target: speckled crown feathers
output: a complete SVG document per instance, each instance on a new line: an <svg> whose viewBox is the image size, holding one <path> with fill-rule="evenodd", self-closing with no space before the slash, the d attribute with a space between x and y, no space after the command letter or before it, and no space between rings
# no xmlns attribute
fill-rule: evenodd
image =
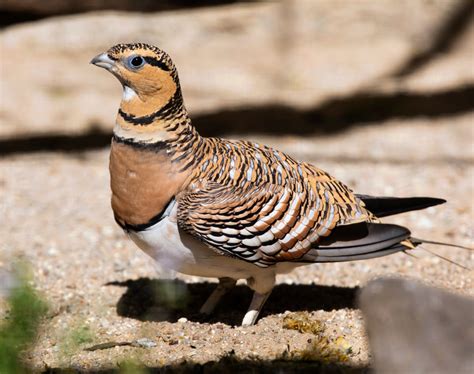
<svg viewBox="0 0 474 374"><path fill-rule="evenodd" d="M148 51L152 52L157 60L166 65L171 74L175 78L176 82L178 79L177 70L170 56L166 52L159 48L155 46L145 43L121 43L115 45L108 50L107 54L112 57L115 57L128 51L135 51L139 52L140 50L145 52Z"/></svg>

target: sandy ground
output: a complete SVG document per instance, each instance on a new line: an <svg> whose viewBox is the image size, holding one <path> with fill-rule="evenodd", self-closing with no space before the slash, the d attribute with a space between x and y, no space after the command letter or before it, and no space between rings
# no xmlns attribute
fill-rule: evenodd
<svg viewBox="0 0 474 374"><path fill-rule="evenodd" d="M119 84L116 80L89 64L92 57L118 43L141 41L159 46L169 53L178 67L187 107L195 115L244 106L255 106L278 102L297 107L312 107L334 96L343 96L367 88L378 89L391 81L389 77L417 51L424 48L435 35L443 20L452 14L460 0L363 1L336 1L337 6L326 0L260 1L225 6L157 13L112 12L108 11L49 18L36 22L15 25L0 31L0 47L3 57L0 72L0 137L52 133L80 133L95 128L108 129L117 109ZM416 79L405 82L407 88L426 91L446 90L472 81L472 54L468 48L459 48L457 57L440 55L435 64L416 75ZM474 26L461 42L470 47L474 39ZM19 110L26 104L28 111Z"/></svg>
<svg viewBox="0 0 474 374"><path fill-rule="evenodd" d="M35 368L66 367L85 369L112 368L125 359L134 357L150 367L179 364L184 361L202 364L230 356L237 359L270 361L287 357L298 357L314 343L315 335L283 328L284 317L302 311L308 311L310 322L324 324L319 336L328 338L331 347L343 346L347 361L342 363L351 367L364 367L369 364L370 355L361 314L355 303L357 290L371 279L381 276L398 276L414 279L464 295L473 295L472 273L418 249L414 253L418 258L397 254L384 258L350 263L309 265L278 278L278 283L256 326L242 328L238 326L252 295L243 285L231 292L211 319L205 322L197 314L200 305L212 289L211 280L178 275L171 288L149 258L134 246L114 223L109 205L109 195L107 163L108 149L99 151L65 154L48 153L13 156L0 160L2 200L2 264L6 266L13 255L21 255L30 262L34 273L34 283L51 306L50 314L43 324L37 344L26 357ZM287 137L251 136L256 140L279 148L299 158L315 163L352 186L357 192L378 195L425 195L447 198L447 204L422 211L405 214L385 221L409 226L415 236L473 246L473 180L472 113L456 117L402 121L394 120L383 124L359 127L337 136ZM453 248L426 246L436 252L466 266L474 267L473 258L468 251ZM130 342L142 338L152 339L156 346L147 348L125 346L89 352L83 348L106 342Z"/></svg>

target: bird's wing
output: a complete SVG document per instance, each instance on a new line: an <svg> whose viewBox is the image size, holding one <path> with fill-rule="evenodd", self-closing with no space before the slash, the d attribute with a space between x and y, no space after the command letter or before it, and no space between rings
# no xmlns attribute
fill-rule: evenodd
<svg viewBox="0 0 474 374"><path fill-rule="evenodd" d="M331 181L324 179L324 183L315 183L286 186L268 183L263 183L241 187L213 182L199 182L189 187L178 199L178 223L181 229L206 243L213 249L222 254L236 257L263 267L269 266L281 261L298 261L312 248L316 247L320 238L327 237L336 226L371 220L369 214L351 193L345 199L346 191L340 190L347 187L335 180Z"/></svg>

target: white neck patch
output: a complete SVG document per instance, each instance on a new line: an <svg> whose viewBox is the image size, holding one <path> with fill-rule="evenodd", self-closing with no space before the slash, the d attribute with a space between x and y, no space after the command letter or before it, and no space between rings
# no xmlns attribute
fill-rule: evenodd
<svg viewBox="0 0 474 374"><path fill-rule="evenodd" d="M123 97L121 98L125 101L129 101L133 99L138 96L134 90L127 86L124 86L123 93Z"/></svg>

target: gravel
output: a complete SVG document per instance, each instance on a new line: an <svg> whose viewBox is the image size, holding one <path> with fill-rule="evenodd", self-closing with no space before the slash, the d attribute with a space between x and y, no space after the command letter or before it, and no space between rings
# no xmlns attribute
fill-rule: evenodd
<svg viewBox="0 0 474 374"><path fill-rule="evenodd" d="M278 284L266 305L257 325L247 328L238 326L250 300L250 292L240 284L221 304L215 315L207 322L197 315L199 306L211 291L214 280L178 275L176 283L162 279L165 275L149 258L132 244L115 224L110 210L107 163L108 149L100 151L68 154L56 153L17 155L0 160L3 221L0 266L7 269L12 258L21 257L30 262L34 276L34 283L51 307L50 317L43 322L37 343L25 357L36 370L51 367L71 367L83 369L112 368L125 359L134 358L149 366L177 365L185 361L201 364L231 356L240 360L273 360L304 355L315 335L282 328L285 316L309 310L309 320L325 325L322 334L332 346L342 337L351 349L344 364L354 368L369 365L370 355L361 314L354 302L358 289L375 277L394 276L417 280L463 295L473 295L472 273L419 249L413 252L416 258L401 254L361 262L310 265L278 277ZM408 226L414 236L472 246L473 236L473 150L471 143L473 115L469 114L437 120L392 121L378 125L359 127L334 137L283 137L257 136L253 138L284 150L299 158L313 162L352 186L358 192L379 195L426 195L447 198L448 204L384 220ZM473 268L472 252L454 248L425 245L431 250L466 266ZM91 334L90 341L79 344L73 352L65 353L65 346L72 332L85 326ZM144 341L147 348L120 346L92 352L83 351L90 345L112 342ZM155 294L165 287L169 287L164 300Z"/></svg>

